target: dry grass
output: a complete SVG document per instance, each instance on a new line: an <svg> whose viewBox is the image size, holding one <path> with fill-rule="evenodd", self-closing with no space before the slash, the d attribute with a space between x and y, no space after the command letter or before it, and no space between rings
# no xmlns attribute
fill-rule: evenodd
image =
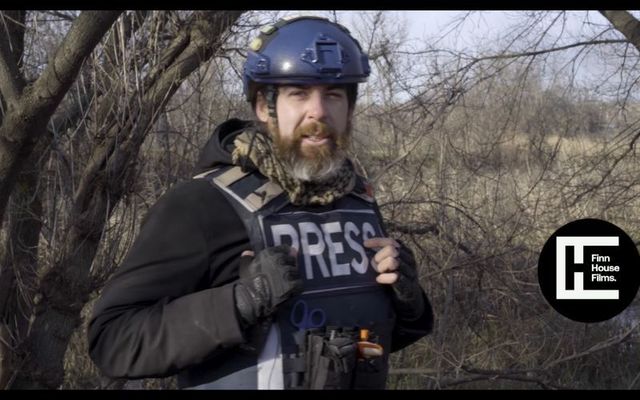
<svg viewBox="0 0 640 400"><path fill-rule="evenodd" d="M636 387L640 355L637 331L622 353L622 342L596 353L562 361L574 353L580 353L619 334L628 317L621 316L594 326L572 322L554 312L541 296L537 280L537 258L545 242L554 231L566 223L579 218L601 218L616 224L638 241L640 232L640 160L622 144L587 136L564 137L551 135L538 139L515 134L486 146L473 147L466 153L445 152L432 158L441 162L422 164L419 149L416 157L386 175L378 187L378 197L386 217L400 224L436 225L439 233L422 235L394 233L413 245L421 260L421 281L432 299L437 320L435 333L394 358L393 368L413 369L417 372L391 377L392 386L399 388L520 388L565 387L602 389ZM458 140L461 149L469 137L453 137L450 141ZM410 190L407 184L417 176L417 182ZM420 373L419 369L437 371ZM437 142L430 146L438 150Z"/></svg>

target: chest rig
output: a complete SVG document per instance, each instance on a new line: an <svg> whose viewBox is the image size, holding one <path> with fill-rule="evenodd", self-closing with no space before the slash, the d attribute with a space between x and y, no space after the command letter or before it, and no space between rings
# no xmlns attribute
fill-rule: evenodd
<svg viewBox="0 0 640 400"><path fill-rule="evenodd" d="M363 241L369 238L385 236L380 215L363 179L359 177L355 189L349 194L327 206L296 206L289 202L288 197L281 187L258 172L244 172L238 166L228 166L197 176L208 180L223 193L244 223L253 248L256 253L265 248L285 244L298 248L298 263L304 283L303 292L281 305L273 320L277 334L275 353L279 360L276 373L282 373L283 389L312 388L384 388L388 369L388 358L391 347L391 333L395 320L387 288L374 280L378 274L371 264L376 251L363 247ZM355 342L372 339L383 353L371 359L363 359ZM357 370L366 371L358 377L353 372ZM363 332L372 335L362 338Z"/></svg>

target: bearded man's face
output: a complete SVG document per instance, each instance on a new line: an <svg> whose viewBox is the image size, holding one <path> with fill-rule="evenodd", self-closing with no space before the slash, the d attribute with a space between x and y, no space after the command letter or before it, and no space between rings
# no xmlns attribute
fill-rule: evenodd
<svg viewBox="0 0 640 400"><path fill-rule="evenodd" d="M343 86L314 85L312 86L280 86L276 102L277 121L268 117L268 110L265 99L259 99L257 109L259 119L267 123L268 129L273 136L278 158L289 168L292 175L300 180L313 181L327 179L334 175L345 161L350 143L350 113L346 90Z"/></svg>

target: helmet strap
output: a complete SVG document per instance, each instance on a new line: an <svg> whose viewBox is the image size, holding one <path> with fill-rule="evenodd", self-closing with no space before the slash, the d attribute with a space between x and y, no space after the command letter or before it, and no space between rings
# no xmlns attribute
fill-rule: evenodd
<svg viewBox="0 0 640 400"><path fill-rule="evenodd" d="M276 103L278 91L275 85L268 85L265 91L265 95L269 112L269 116L273 118L273 119L277 121Z"/></svg>

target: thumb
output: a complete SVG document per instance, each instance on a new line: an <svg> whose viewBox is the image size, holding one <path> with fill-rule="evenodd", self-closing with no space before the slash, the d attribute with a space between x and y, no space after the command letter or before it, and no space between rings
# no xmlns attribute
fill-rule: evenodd
<svg viewBox="0 0 640 400"><path fill-rule="evenodd" d="M239 260L239 275L241 279L247 277L255 271L250 271L250 265L254 259L255 253L250 250L246 250L241 253Z"/></svg>

